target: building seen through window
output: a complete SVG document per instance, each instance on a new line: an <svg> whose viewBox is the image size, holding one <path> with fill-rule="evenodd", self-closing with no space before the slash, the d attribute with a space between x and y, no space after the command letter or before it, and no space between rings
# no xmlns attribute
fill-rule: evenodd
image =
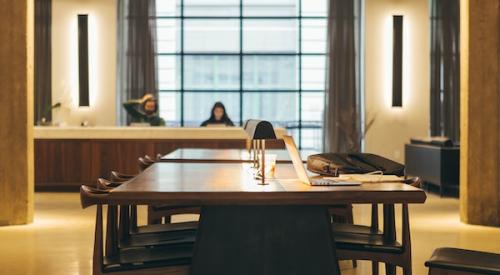
<svg viewBox="0 0 500 275"><path fill-rule="evenodd" d="M276 127L286 127L304 149L321 149L325 67L327 0L157 0L157 50L160 97L160 113L169 126L197 126L206 119L214 102L219 101L223 102L231 119L237 126L250 118L270 120Z"/></svg>

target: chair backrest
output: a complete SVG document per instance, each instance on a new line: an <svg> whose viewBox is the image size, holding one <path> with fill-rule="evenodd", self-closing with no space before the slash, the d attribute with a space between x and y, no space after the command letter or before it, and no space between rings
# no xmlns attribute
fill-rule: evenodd
<svg viewBox="0 0 500 275"><path fill-rule="evenodd" d="M99 178L97 181L97 189L102 190L110 190L121 185L123 183L121 182L116 182L110 181L106 179L102 178Z"/></svg>
<svg viewBox="0 0 500 275"><path fill-rule="evenodd" d="M421 188L423 181L420 177L411 177L413 178L408 178L404 180L404 183L418 188Z"/></svg>
<svg viewBox="0 0 500 275"><path fill-rule="evenodd" d="M133 175L125 174L115 171L111 171L111 181L116 182L124 182L130 180L136 176L137 175Z"/></svg>
<svg viewBox="0 0 500 275"><path fill-rule="evenodd" d="M154 162L153 163L141 157L139 157L138 160L139 171L141 172L153 164Z"/></svg>
<svg viewBox="0 0 500 275"><path fill-rule="evenodd" d="M119 214L120 215L119 222L119 234L120 240L124 240L128 237L130 230L134 230L137 229L137 205L120 205ZM111 174L112 182L116 184L120 184L132 179L137 175L130 175L121 173L116 171L112 171Z"/></svg>
<svg viewBox="0 0 500 275"><path fill-rule="evenodd" d="M109 194L109 190L101 190L84 185L82 185L80 189L80 196L81 204L82 208L86 208L93 205L100 204L106 204L108 200L107 199Z"/></svg>
<svg viewBox="0 0 500 275"><path fill-rule="evenodd" d="M80 189L81 202L83 209L92 205L97 205L96 215L95 236L94 244L93 267L94 274L103 274L104 261L103 259L104 255L103 234L103 222L102 205L107 203L106 236L106 256L111 257L116 256L118 252L118 241L117 237L118 229L117 205L108 205L109 201L108 197L110 188L106 190L98 189L83 185Z"/></svg>
<svg viewBox="0 0 500 275"><path fill-rule="evenodd" d="M376 204L372 204L371 219L371 229L374 231L378 231L379 229L378 209L378 205ZM415 187L420 188L422 183L422 179L418 177L411 177L413 178L408 178L403 181L404 184L407 184ZM403 215L405 215L405 211L406 211L406 215L408 215L408 211L407 207L403 206Z"/></svg>
<svg viewBox="0 0 500 275"><path fill-rule="evenodd" d="M156 162L156 160L155 160L148 155L145 155L144 158L146 161L152 164Z"/></svg>

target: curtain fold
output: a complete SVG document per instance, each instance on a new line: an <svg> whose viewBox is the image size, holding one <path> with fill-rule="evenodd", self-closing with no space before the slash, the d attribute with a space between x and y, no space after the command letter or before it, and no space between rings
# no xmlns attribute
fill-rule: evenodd
<svg viewBox="0 0 500 275"><path fill-rule="evenodd" d="M34 58L34 122L39 123L44 117L47 121L51 121L52 117L52 113L50 109L52 104L51 93L52 84L51 77L51 56L52 58L51 44L52 0L36 0L35 2L34 49L35 47Z"/></svg>
<svg viewBox="0 0 500 275"><path fill-rule="evenodd" d="M431 90L430 98L431 106L431 136L446 136L455 142L459 142L460 138L460 46L460 13L459 0L433 0L431 7Z"/></svg>
<svg viewBox="0 0 500 275"><path fill-rule="evenodd" d="M357 80L357 69L356 42L357 26L356 22L357 18L357 1L351 0L330 0L328 9L327 42L327 67L325 101L324 134L324 152L359 152L361 148L361 117L359 87Z"/></svg>
<svg viewBox="0 0 500 275"><path fill-rule="evenodd" d="M123 108L122 103L130 99L134 99L141 98L145 93L150 93L158 98L156 59L156 7L155 0L118 0L118 58L117 63L118 67L117 86L117 96L118 124L123 125L130 121L126 113Z"/></svg>

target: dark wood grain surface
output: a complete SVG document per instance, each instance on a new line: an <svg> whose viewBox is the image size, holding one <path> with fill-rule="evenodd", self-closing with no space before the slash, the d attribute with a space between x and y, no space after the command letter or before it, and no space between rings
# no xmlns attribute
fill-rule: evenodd
<svg viewBox="0 0 500 275"><path fill-rule="evenodd" d="M174 151L162 157L161 162L191 162L224 163L232 163L251 162L250 153L245 149L216 149L182 148ZM292 163L287 150L283 149L271 149L266 151L266 154L276 155L277 163ZM300 150L302 161L306 161L308 156L313 154L317 154L318 152L311 150Z"/></svg>
<svg viewBox="0 0 500 275"><path fill-rule="evenodd" d="M190 140L132 139L35 139L35 185L38 190L78 190L81 184L94 185L98 177L108 177L111 170L132 174L138 173L137 158L147 154L153 157L157 154L165 155L179 148L198 148L241 149L246 148L246 140L206 140L196 139ZM269 148L284 148L283 140L277 140L268 144Z"/></svg>
<svg viewBox="0 0 500 275"><path fill-rule="evenodd" d="M352 203L424 203L426 198L425 192L420 189L399 183L369 183L358 186L343 186L315 187L304 184L297 179L292 164L278 164L276 170L276 178L270 180L268 185L259 185L252 175L250 165L246 163L226 163L222 164L210 163L155 163L137 177L113 190L110 197L117 202L140 204L162 203L169 204L204 205L225 205L229 204L242 205L326 205Z"/></svg>

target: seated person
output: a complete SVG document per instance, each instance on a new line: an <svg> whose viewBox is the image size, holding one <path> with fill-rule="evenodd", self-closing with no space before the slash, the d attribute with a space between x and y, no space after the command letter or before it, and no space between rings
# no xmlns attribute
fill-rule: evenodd
<svg viewBox="0 0 500 275"><path fill-rule="evenodd" d="M127 112L132 118L132 123L147 123L153 126L165 126L165 121L157 114L158 106L157 101L152 94L146 94L140 99L127 101L123 105Z"/></svg>
<svg viewBox="0 0 500 275"><path fill-rule="evenodd" d="M225 107L222 102L216 102L212 108L210 118L202 123L201 126L202 127L213 124L222 124L226 126L234 126L233 122L231 120L228 116L226 112Z"/></svg>

